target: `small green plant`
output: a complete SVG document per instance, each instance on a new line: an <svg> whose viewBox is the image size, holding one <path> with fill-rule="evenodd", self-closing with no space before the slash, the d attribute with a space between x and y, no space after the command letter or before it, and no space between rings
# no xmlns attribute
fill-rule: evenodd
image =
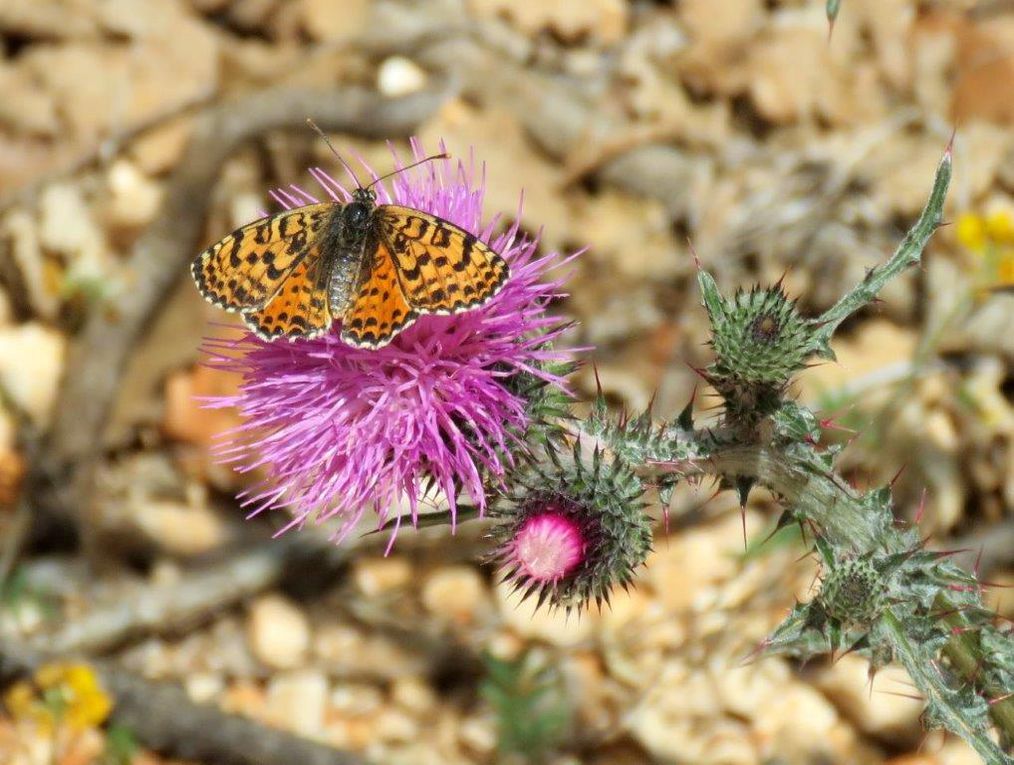
<svg viewBox="0 0 1014 765"><path fill-rule="evenodd" d="M131 765L140 750L134 733L128 728L114 723L107 728L105 748L98 765Z"/></svg>
<svg viewBox="0 0 1014 765"><path fill-rule="evenodd" d="M498 756L502 762L543 763L559 749L572 724L572 711L559 673L535 652L528 651L515 660L503 660L488 654L484 657L486 675L480 686L480 693L494 711L498 728Z"/></svg>

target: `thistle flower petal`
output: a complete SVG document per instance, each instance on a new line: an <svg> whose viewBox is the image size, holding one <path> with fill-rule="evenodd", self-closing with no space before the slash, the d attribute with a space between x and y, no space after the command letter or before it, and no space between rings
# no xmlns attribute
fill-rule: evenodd
<svg viewBox="0 0 1014 765"><path fill-rule="evenodd" d="M260 470L267 476L240 496L251 515L284 506L293 516L286 528L336 519L338 538L348 533L369 508L379 514L379 525L402 502L416 519L423 498L439 495L449 504L452 519L463 497L484 511L489 490L501 483L523 445L532 418L521 386L510 384L520 376L537 379L558 390L566 390L560 369L569 368L571 353L553 345L567 327L545 310L551 300L561 295L562 280L549 272L567 260L555 254L538 255L538 239L525 236L516 223L497 234L496 221L482 223L483 179L476 180L473 164L446 159L430 162L377 185L378 202L408 205L451 221L485 241L508 262L512 274L502 291L480 308L453 316L425 315L380 350L359 349L342 343L335 330L317 339L293 342L266 342L249 333L238 339L210 338L205 345L210 365L243 375L238 394L205 399L209 408L236 407L246 422L225 436L218 455L241 472ZM346 201L349 191L318 167L310 172L331 201ZM286 207L316 202L316 198L299 187L272 192L274 200ZM426 157L419 143L412 142L414 158Z"/></svg>

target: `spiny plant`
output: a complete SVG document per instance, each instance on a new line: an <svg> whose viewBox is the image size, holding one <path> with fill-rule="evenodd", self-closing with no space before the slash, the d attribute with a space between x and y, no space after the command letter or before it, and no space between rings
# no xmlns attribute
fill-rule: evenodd
<svg viewBox="0 0 1014 765"><path fill-rule="evenodd" d="M953 165L949 145L936 171L927 205L894 253L820 316L807 318L779 284L724 296L709 273L699 268L697 281L710 324L714 361L698 372L720 397L721 417L706 426L695 425L693 401L673 417L656 417L650 409L633 417L611 413L601 393L584 414L570 395L566 379L575 364L574 352L557 343L567 326L547 311L563 284L558 276L548 277L555 258L540 256L516 226L499 236L481 220L482 187L462 164L436 163L421 180L407 173L396 176L390 198L445 217L501 251L512 272L503 292L478 311L448 317L426 316L379 351L348 348L336 334L289 345L256 338L209 343L215 364L241 372L244 381L237 394L211 403L238 407L249 419L223 453L243 469L256 468L265 478L246 500L256 509L289 506L295 525L337 517L344 535L370 506L378 510L378 527L396 532L402 523L462 522L484 514L493 518L490 555L517 589L544 605L572 610L605 603L616 586L629 587L652 547L645 491L652 485L666 504L679 484L714 476L745 504L753 486L765 486L781 503L780 527L796 524L818 558L821 574L818 594L795 607L759 650L807 658L856 650L870 657L871 673L894 660L904 665L925 701L925 725L945 728L967 740L989 765L1010 765L1014 730L1014 639L982 600L984 584L941 552L928 550L916 526L898 521L889 485L864 491L851 488L835 470L839 447L821 447L822 422L789 394L794 376L816 360L834 360L830 339L844 320L875 300L886 283L916 264L940 220ZM420 517L418 503L432 493L444 495L449 511ZM406 497L411 511L403 518L386 515L396 497ZM336 201L348 194L320 172L317 177Z"/></svg>
<svg viewBox="0 0 1014 765"><path fill-rule="evenodd" d="M485 675L480 684L480 693L494 713L498 730L498 754L501 762L544 763L560 749L572 724L573 713L559 672L542 658L530 651L512 659L502 659L488 654L484 657Z"/></svg>

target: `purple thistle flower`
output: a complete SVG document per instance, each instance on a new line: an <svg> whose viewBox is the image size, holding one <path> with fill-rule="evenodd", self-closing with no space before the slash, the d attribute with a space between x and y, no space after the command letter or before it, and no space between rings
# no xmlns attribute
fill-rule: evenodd
<svg viewBox="0 0 1014 765"><path fill-rule="evenodd" d="M282 529L338 519L337 539L348 533L369 507L378 513L380 525L404 498L415 522L420 500L435 488L447 498L453 524L459 500L465 495L483 513L489 488L500 483L520 449L531 417L521 387L510 383L522 376L563 391L565 382L553 369L570 360L570 352L552 347L566 326L545 312L550 300L561 295L561 280L547 279L547 272L568 259L536 255L538 242L521 235L517 224L494 236L495 221L481 225L484 179L475 180L473 166L443 158L392 177L389 189L377 184L378 204L398 203L448 219L486 242L510 264L511 274L506 286L486 305L456 316L425 315L379 350L358 349L340 342L337 326L320 338L292 342L263 340L248 332L239 340L216 338L205 342L211 366L241 373L243 381L237 394L206 399L209 408L236 407L246 423L226 434L218 455L240 472L260 469L267 477L239 496L251 516L270 508L288 508L294 519ZM286 209L319 201L294 185L271 194ZM310 173L333 201L348 201L350 193L318 167ZM415 158L426 156L416 142L412 143Z"/></svg>

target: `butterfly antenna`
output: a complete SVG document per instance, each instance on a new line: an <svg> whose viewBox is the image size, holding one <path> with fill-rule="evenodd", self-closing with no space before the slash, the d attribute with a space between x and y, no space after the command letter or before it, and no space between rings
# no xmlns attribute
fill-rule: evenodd
<svg viewBox="0 0 1014 765"><path fill-rule="evenodd" d="M431 155L410 164L404 167L397 169L377 178L365 188L369 188L383 180L392 176L410 169L430 161L449 158L450 154L446 152Z"/></svg>
<svg viewBox="0 0 1014 765"><path fill-rule="evenodd" d="M325 133L321 129L312 119L308 117L307 122L318 135L323 139L325 143L351 176L359 189L364 188L352 168L337 151Z"/></svg>

